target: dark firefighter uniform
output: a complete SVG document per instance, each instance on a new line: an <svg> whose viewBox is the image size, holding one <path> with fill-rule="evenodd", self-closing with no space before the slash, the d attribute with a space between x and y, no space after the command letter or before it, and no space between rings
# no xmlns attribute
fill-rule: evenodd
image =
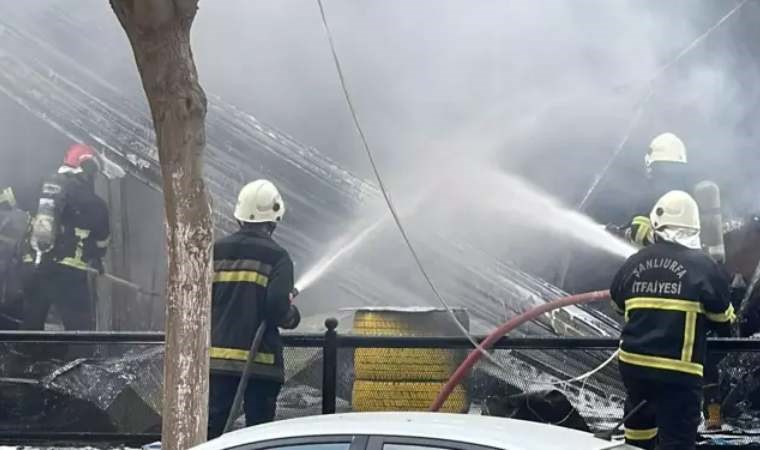
<svg viewBox="0 0 760 450"><path fill-rule="evenodd" d="M16 329L20 326L23 308L22 297L21 266L23 251L23 243L27 235L29 224L29 214L17 208L14 194L10 187L0 191L0 329Z"/></svg>
<svg viewBox="0 0 760 450"><path fill-rule="evenodd" d="M266 323L266 331L254 362L244 398L244 410L247 426L274 420L277 398L284 380L283 346L278 327L294 329L300 321L299 311L291 302L290 296L294 286L293 262L287 252L272 239L269 224L245 224L239 231L216 242L214 249L214 275L212 304L210 401L209 410L209 438L217 436L222 432L257 329L262 323Z"/></svg>
<svg viewBox="0 0 760 450"><path fill-rule="evenodd" d="M95 328L93 297L90 274L86 269L90 268L102 272L103 268L102 260L107 250L110 234L108 209L105 201L95 194L93 179L85 174L68 171L64 168L43 184L40 204L50 208L55 216L55 238L53 248L44 255L26 287L24 311L24 328L32 330L43 329L51 305L55 304L66 330L91 330ZM33 263L36 256L31 249L25 257L25 262Z"/></svg>
<svg viewBox="0 0 760 450"><path fill-rule="evenodd" d="M706 334L709 327L713 327L722 335L730 335L730 324L735 318L734 309L730 302L728 281L714 261L702 251L667 242L660 242L643 249L628 259L612 281L611 293L615 306L625 314L626 323L622 331L619 358L621 375L628 394L625 404L625 415L643 401L647 403L625 422L625 435L628 443L643 448L654 448L655 439L659 439L659 449L694 449L700 416L700 407L703 371L706 349Z"/></svg>

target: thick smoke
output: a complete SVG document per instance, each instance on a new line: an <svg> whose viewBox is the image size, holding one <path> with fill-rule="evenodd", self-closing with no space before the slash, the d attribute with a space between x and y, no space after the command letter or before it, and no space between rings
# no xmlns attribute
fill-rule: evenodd
<svg viewBox="0 0 760 450"><path fill-rule="evenodd" d="M325 2L349 84L371 141L389 177L405 172L404 167L431 165L434 159L451 154L484 155L574 203L578 201L595 173L618 143L646 91L648 80L669 60L733 6L706 1L641 2L569 1L544 5L518 1L497 2L448 0L363 2L332 0ZM367 174L366 159L361 152L339 88L315 2L307 0L281 2L232 0L222 2L202 1L192 40L205 88L330 155L354 170ZM757 69L745 49L736 48L742 25L760 12L752 1L658 81L654 96L606 185L624 184L639 177L643 151L651 136L668 129L682 135L699 170L731 171L744 166L740 161L754 132L746 124L758 90L746 81ZM112 61L90 60L86 48L71 48L71 55L125 90L140 89L129 48L107 3L96 0L75 2L48 0L3 9L45 35L45 19L57 10L76 8L76 15L85 16L90 27L69 32L91 34L93 44L114 47Z"/></svg>
<svg viewBox="0 0 760 450"><path fill-rule="evenodd" d="M405 177L451 156L483 158L528 179L573 205L579 201L596 173L621 140L647 90L650 79L681 50L734 6L707 2L634 2L574 1L540 5L529 2L398 1L362 2L333 0L325 3L352 93L368 135L393 188L407 187ZM207 86L340 160L361 173L367 173L365 159L345 108L314 2L237 2L204 4L195 31L196 54ZM590 210L606 220L618 219L608 211L641 182L643 154L650 138L663 131L675 131L687 142L696 176L718 179L738 203L737 209L749 207L750 191L744 169L754 131L745 124L754 107L757 89L747 82L747 72L757 70L735 44L740 25L759 12L751 2L655 82L655 91L618 162L613 166Z"/></svg>
<svg viewBox="0 0 760 450"><path fill-rule="evenodd" d="M324 1L352 96L395 203L405 210L412 238L455 237L498 256L547 263L562 225L540 223L563 218L543 215L523 189L523 179L571 206L577 204L626 131L656 72L734 6L735 2L570 0L553 2L436 0ZM192 40L204 89L324 152L349 169L369 178L369 167L343 99L315 1L202 0ZM643 182L643 156L649 140L662 131L673 131L685 140L696 177L716 179L723 187L730 207L739 213L756 206L757 183L751 171L760 165L760 157L752 145L756 137L757 64L751 46L760 9L751 1L655 82L654 91L620 156L600 186L588 210L599 222L623 222L629 212L625 209ZM71 33L88 33L88 45L110 47L109 58L93 58L92 48L80 44L68 46L69 56L122 91L139 98L143 96L128 44L106 1L47 0L0 8L2 14L49 41L69 42ZM359 257L384 270L418 281L394 233L382 234L394 244L369 245ZM72 8L89 27L63 30L46 26L52 14ZM1 96L0 118L19 122L17 108ZM6 131L11 149L21 137L16 127ZM367 216L381 217L384 208L378 203ZM445 260L426 254L431 266ZM351 222L334 235L355 229ZM485 185L497 192L478 192Z"/></svg>

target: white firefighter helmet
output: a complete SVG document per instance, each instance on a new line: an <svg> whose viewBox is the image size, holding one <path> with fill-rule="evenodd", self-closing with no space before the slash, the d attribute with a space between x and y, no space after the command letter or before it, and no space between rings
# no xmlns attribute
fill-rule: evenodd
<svg viewBox="0 0 760 450"><path fill-rule="evenodd" d="M285 212L285 205L281 195L275 185L267 180L261 179L252 182L243 187L239 194L236 207L234 211L234 217L241 222L252 223L277 222L281 221Z"/></svg>
<svg viewBox="0 0 760 450"><path fill-rule="evenodd" d="M653 229L657 231L661 230L666 227L685 229L699 231L701 227L700 222L699 208L695 200L688 193L681 191L670 191L658 200L651 212L650 217Z"/></svg>
<svg viewBox="0 0 760 450"><path fill-rule="evenodd" d="M655 137L651 142L649 147L649 151L645 157L645 164L647 169L650 169L653 163L662 162L668 162L687 163L687 155L686 148L682 140L672 133L666 132Z"/></svg>

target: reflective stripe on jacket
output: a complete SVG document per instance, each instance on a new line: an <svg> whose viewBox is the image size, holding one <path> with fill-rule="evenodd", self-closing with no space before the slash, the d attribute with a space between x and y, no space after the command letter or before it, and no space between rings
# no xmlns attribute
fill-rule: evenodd
<svg viewBox="0 0 760 450"><path fill-rule="evenodd" d="M246 226L237 232L216 242L214 248L214 273L212 293L211 366L212 371L218 373L239 374L243 371L256 330L266 320L267 328L252 368L252 376L283 382L284 378L283 350L278 325L287 318L291 310L290 293L293 288L293 264L287 252L273 240L263 226Z"/></svg>
<svg viewBox="0 0 760 450"><path fill-rule="evenodd" d="M729 334L729 324L735 320L735 313L730 301L727 278L713 260L700 250L694 250L670 243L657 243L640 251L627 260L615 277L611 289L612 298L618 309L624 311L626 322L621 335L620 356L621 366L627 366L626 370L637 370L641 376L669 382L697 383L701 380L706 349L706 334L709 327L717 328L720 334Z"/></svg>

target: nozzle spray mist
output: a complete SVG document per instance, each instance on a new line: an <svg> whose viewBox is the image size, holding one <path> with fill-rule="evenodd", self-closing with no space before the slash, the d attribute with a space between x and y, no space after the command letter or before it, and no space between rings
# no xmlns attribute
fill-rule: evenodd
<svg viewBox="0 0 760 450"><path fill-rule="evenodd" d="M324 275L337 262L350 253L361 244L377 229L389 219L386 215L366 228L362 228L358 233L354 234L354 229L346 236L342 236L333 243L327 254L311 267L296 281L294 289L298 292L303 291Z"/></svg>

